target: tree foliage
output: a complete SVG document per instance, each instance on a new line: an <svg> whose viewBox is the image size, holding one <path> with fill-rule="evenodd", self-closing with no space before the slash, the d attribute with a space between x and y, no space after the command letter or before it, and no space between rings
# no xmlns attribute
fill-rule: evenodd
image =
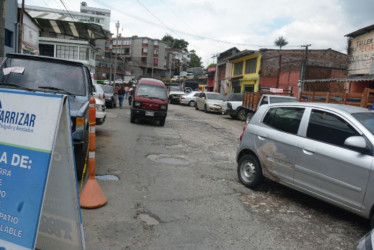
<svg viewBox="0 0 374 250"><path fill-rule="evenodd" d="M214 63L212 63L208 65L206 69L208 70L209 68L216 67L216 64Z"/></svg>
<svg viewBox="0 0 374 250"><path fill-rule="evenodd" d="M201 57L200 57L197 55L195 50L191 50L190 53L190 67L200 67L202 66Z"/></svg>
<svg viewBox="0 0 374 250"><path fill-rule="evenodd" d="M275 45L279 47L280 51L282 47L287 45L288 43L288 41L283 36L279 36L274 42Z"/></svg>
<svg viewBox="0 0 374 250"><path fill-rule="evenodd" d="M176 49L185 50L187 50L187 47L189 43L183 39L176 39L170 35L169 34L165 34L161 41L163 41L167 43L169 47Z"/></svg>

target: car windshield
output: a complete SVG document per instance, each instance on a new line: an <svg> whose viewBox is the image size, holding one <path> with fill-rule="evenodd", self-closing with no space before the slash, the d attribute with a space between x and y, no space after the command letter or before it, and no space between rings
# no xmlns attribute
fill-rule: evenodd
<svg viewBox="0 0 374 250"><path fill-rule="evenodd" d="M2 70L0 72L0 86L7 84L18 86L40 91L50 91L80 96L85 96L86 94L84 72L83 68L79 66L42 61L26 59L12 58L8 58L3 66ZM16 71L13 69L20 69L20 71Z"/></svg>
<svg viewBox="0 0 374 250"><path fill-rule="evenodd" d="M111 86L106 85L102 85L102 87L105 93L113 93L114 91L113 87Z"/></svg>
<svg viewBox="0 0 374 250"><path fill-rule="evenodd" d="M292 102L296 102L298 101L297 98L293 97L270 97L270 103L277 103Z"/></svg>
<svg viewBox="0 0 374 250"><path fill-rule="evenodd" d="M169 91L183 91L181 87L177 86L170 86L169 89Z"/></svg>
<svg viewBox="0 0 374 250"><path fill-rule="evenodd" d="M228 101L242 101L243 99L243 94L241 93L233 93L231 94L227 96L226 96L225 100Z"/></svg>
<svg viewBox="0 0 374 250"><path fill-rule="evenodd" d="M213 93L206 93L207 98L211 100L223 100L223 96L219 94Z"/></svg>
<svg viewBox="0 0 374 250"><path fill-rule="evenodd" d="M352 113L353 118L354 117L364 126L374 135L374 113L372 112L365 112L361 113Z"/></svg>
<svg viewBox="0 0 374 250"><path fill-rule="evenodd" d="M156 98L162 100L166 100L167 98L166 92L164 87L160 86L144 84L142 84L138 87L136 95L138 96L142 96L150 98Z"/></svg>

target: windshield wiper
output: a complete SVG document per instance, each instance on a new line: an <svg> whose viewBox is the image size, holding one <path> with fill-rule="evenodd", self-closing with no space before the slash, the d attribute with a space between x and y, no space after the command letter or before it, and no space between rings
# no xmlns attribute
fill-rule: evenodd
<svg viewBox="0 0 374 250"><path fill-rule="evenodd" d="M33 91L37 91L33 89L32 89L22 86L16 84L6 83L1 82L0 85L7 86L9 86L24 90Z"/></svg>
<svg viewBox="0 0 374 250"><path fill-rule="evenodd" d="M74 96L76 95L72 93L61 88L54 87L48 86L38 86L38 88L45 89L54 90L70 95Z"/></svg>
<svg viewBox="0 0 374 250"><path fill-rule="evenodd" d="M148 97L148 95L138 95L136 96L143 97Z"/></svg>

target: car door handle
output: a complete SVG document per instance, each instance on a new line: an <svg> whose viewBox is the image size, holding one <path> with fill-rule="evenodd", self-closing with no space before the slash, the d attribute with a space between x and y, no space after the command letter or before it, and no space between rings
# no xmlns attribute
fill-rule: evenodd
<svg viewBox="0 0 374 250"><path fill-rule="evenodd" d="M258 138L261 140L266 140L266 138L267 137L263 136L258 135Z"/></svg>
<svg viewBox="0 0 374 250"><path fill-rule="evenodd" d="M315 152L309 149L303 149L303 152L308 155L313 155Z"/></svg>

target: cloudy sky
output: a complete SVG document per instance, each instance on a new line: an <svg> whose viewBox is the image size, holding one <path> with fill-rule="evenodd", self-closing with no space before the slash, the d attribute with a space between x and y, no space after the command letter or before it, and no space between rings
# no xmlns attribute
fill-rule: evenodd
<svg viewBox="0 0 374 250"><path fill-rule="evenodd" d="M97 7L111 10L111 31L116 35L115 22L119 21L121 26L119 31L123 37L135 35L161 39L166 33L176 38L185 40L189 42L189 50L195 50L205 66L216 61L213 56L232 47L236 47L241 50L246 49L275 48L274 41L277 37L282 36L286 38L289 44L282 49L301 49L301 45L311 44L310 49L325 49L329 48L346 53L347 39L345 35L361 28L374 24L374 0L256 0L85 0L89 7ZM73 0L25 0L25 5L30 5L62 9L66 8L70 11L79 11L81 1Z"/></svg>

